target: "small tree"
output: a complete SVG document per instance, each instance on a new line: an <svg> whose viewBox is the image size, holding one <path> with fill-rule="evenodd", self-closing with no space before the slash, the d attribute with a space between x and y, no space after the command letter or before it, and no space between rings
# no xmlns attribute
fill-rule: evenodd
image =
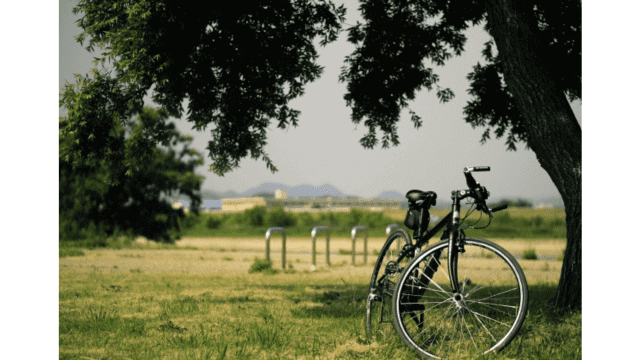
<svg viewBox="0 0 640 360"><path fill-rule="evenodd" d="M172 123L165 123L169 115L161 109L144 108L134 121L128 121L126 128L118 121L113 121L110 137L113 144L120 144L109 150L110 159L97 160L94 167L83 163L75 168L68 162L60 158L59 185L60 241L82 238L89 227L97 228L108 235L120 230L136 235L141 235L154 240L169 242L179 238L179 219L184 217L183 209L174 209L168 198L172 193L179 193L190 197L190 210L197 215L201 201L199 191L203 177L194 173L195 167L203 163L202 155L187 146L192 142L190 136L181 136ZM109 162L125 157L132 140L148 131L149 124L159 123L168 132L167 136L169 148L163 149L155 146L150 160L140 166L137 172L130 174L122 168ZM61 134L60 141L62 149L69 140L66 134L69 119L61 118L60 123Z"/></svg>

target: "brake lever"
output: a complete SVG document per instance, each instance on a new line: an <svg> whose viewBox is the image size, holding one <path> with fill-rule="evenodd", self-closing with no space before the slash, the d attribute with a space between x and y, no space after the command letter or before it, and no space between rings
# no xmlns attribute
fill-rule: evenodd
<svg viewBox="0 0 640 360"><path fill-rule="evenodd" d="M490 219L491 220L495 219L494 218L493 214L491 210L486 204L485 202L484 207L486 208L486 212L488 215Z"/></svg>

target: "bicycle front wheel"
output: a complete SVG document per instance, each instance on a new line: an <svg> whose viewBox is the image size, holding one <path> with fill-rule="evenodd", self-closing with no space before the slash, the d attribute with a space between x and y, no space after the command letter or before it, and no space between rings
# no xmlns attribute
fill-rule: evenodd
<svg viewBox="0 0 640 360"><path fill-rule="evenodd" d="M514 257L501 247L487 240L466 238L463 253L458 253L457 274L460 292L456 293L452 290L447 263L449 252L447 241L435 244L416 257L407 267L398 282L392 300L394 327L404 342L419 354L431 358L454 358L465 357L474 358L480 355L501 350L515 337L525 318L528 306L528 289L524 273Z"/></svg>
<svg viewBox="0 0 640 360"><path fill-rule="evenodd" d="M374 267L369 289L366 306L366 314L365 325L368 336L383 334L392 331L391 320L391 300L397 279L400 275L403 269L409 263L410 259L405 259L398 264L397 260L404 245L411 244L411 239L405 230L399 229L390 234L383 246Z"/></svg>

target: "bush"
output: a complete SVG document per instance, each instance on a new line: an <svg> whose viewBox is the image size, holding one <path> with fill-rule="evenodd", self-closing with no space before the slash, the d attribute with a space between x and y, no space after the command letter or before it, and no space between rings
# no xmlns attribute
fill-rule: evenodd
<svg viewBox="0 0 640 360"><path fill-rule="evenodd" d="M280 207L276 207L269 211L267 214L266 222L269 227L278 226L282 227L286 227L295 226L297 222L296 218L293 214L287 213Z"/></svg>
<svg viewBox="0 0 640 360"><path fill-rule="evenodd" d="M368 212L364 217L363 221L364 225L370 229L377 228L386 228L387 225L393 222L393 220L385 218L382 212Z"/></svg>
<svg viewBox="0 0 640 360"><path fill-rule="evenodd" d="M199 216L192 213L187 213L183 218L179 219L180 228L184 230L192 228L196 225L202 220Z"/></svg>
<svg viewBox="0 0 640 360"><path fill-rule="evenodd" d="M364 212L358 209L354 208L352 208L349 212L346 221L346 225L349 227L357 226L358 225L362 225L361 223L364 217Z"/></svg>
<svg viewBox="0 0 640 360"><path fill-rule="evenodd" d="M209 217L207 220L206 224L207 228L212 229L217 229L222 225L222 221L220 218L216 217Z"/></svg>
<svg viewBox="0 0 640 360"><path fill-rule="evenodd" d="M331 226L335 226L339 224L337 215L331 212L327 212L325 213L321 213L319 218L319 222L323 225L331 227Z"/></svg>
<svg viewBox="0 0 640 360"><path fill-rule="evenodd" d="M256 227L263 226L265 222L266 208L261 206L260 206L245 210L244 214L245 219L248 221L249 225Z"/></svg>
<svg viewBox="0 0 640 360"><path fill-rule="evenodd" d="M267 259L262 259L255 257L254 262L251 266L249 270L249 274L256 273L276 274L279 272L278 271L272 268L272 264L271 262L266 260Z"/></svg>
<svg viewBox="0 0 640 360"><path fill-rule="evenodd" d="M248 216L246 212L246 211L243 213L238 213L228 214L230 215L228 220L230 224L235 224L242 225L245 223Z"/></svg>
<svg viewBox="0 0 640 360"><path fill-rule="evenodd" d="M306 227L312 227L317 225L318 221L311 215L307 213L302 213L298 214L298 224L299 224Z"/></svg>
<svg viewBox="0 0 640 360"><path fill-rule="evenodd" d="M529 249L524 251L523 256L522 258L525 260L537 260L537 256L535 250L536 249Z"/></svg>

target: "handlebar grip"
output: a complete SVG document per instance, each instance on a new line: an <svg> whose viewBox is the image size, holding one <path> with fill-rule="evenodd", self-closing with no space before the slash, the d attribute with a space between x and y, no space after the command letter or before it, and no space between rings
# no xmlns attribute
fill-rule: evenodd
<svg viewBox="0 0 640 360"><path fill-rule="evenodd" d="M489 171L490 171L490 167L488 166L477 166L475 167L465 167L463 170L464 173L476 172Z"/></svg>
<svg viewBox="0 0 640 360"><path fill-rule="evenodd" d="M508 204L502 204L504 205L500 205L495 207L489 210L493 213L494 212L495 212L503 210L507 208L508 206Z"/></svg>

